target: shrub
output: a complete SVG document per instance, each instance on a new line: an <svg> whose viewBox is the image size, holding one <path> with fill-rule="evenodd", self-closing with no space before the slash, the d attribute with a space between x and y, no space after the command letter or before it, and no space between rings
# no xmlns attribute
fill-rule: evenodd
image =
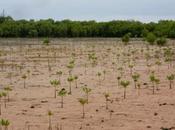
<svg viewBox="0 0 175 130"><path fill-rule="evenodd" d="M130 35L129 34L125 34L122 38L122 42L126 43L125 44L125 45L128 44L128 43L130 39Z"/></svg>
<svg viewBox="0 0 175 130"><path fill-rule="evenodd" d="M50 42L51 41L47 38L45 38L43 42L43 45L47 45L48 46Z"/></svg>
<svg viewBox="0 0 175 130"><path fill-rule="evenodd" d="M148 33L147 38L146 36L146 40L150 45L154 45L154 44L156 40L156 36L152 33Z"/></svg>
<svg viewBox="0 0 175 130"><path fill-rule="evenodd" d="M157 44L158 46L162 46L166 45L167 41L166 38L162 37L157 40Z"/></svg>

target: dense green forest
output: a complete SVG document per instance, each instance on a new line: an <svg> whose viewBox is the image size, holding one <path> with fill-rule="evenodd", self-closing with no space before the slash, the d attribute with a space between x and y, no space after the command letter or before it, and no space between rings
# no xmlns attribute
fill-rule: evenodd
<svg viewBox="0 0 175 130"><path fill-rule="evenodd" d="M137 21L120 21L122 20L105 22L87 21L75 21L67 20L59 21L55 21L51 19L35 21L36 20L15 20L11 17L9 16L7 17L0 17L0 37L121 37L124 35L129 33L131 37L144 37L150 32L154 33L157 37L161 37L163 36L169 38L175 38L175 21L167 21L169 20L160 21L157 23L152 22L150 23L144 23Z"/></svg>

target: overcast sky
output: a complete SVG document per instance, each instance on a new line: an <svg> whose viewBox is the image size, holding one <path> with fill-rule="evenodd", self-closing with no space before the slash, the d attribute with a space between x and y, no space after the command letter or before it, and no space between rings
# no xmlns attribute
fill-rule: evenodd
<svg viewBox="0 0 175 130"><path fill-rule="evenodd" d="M155 21L162 19L174 19L175 21L175 0L0 0L0 9L2 10L4 9L6 13L16 19L43 19L52 18L58 20L68 19L75 20L88 20L107 21L120 19L139 20L144 22Z"/></svg>

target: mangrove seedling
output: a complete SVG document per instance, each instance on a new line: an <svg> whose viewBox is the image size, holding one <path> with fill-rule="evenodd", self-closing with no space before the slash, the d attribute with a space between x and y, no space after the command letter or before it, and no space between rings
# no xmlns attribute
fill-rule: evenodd
<svg viewBox="0 0 175 130"><path fill-rule="evenodd" d="M175 75L173 74L169 75L168 74L167 78L169 81L169 89L172 89L172 85L175 78Z"/></svg>
<svg viewBox="0 0 175 130"><path fill-rule="evenodd" d="M76 84L76 88L78 88L78 76L74 76L75 84Z"/></svg>
<svg viewBox="0 0 175 130"><path fill-rule="evenodd" d="M61 77L63 73L62 71L59 71L55 73L59 76L60 85L61 83Z"/></svg>
<svg viewBox="0 0 175 130"><path fill-rule="evenodd" d="M8 127L10 124L9 120L2 119L0 120L0 124L3 128L4 126L4 130L8 130Z"/></svg>
<svg viewBox="0 0 175 130"><path fill-rule="evenodd" d="M104 93L104 95L106 103L106 109L108 109L108 105L109 97L110 96L109 93Z"/></svg>
<svg viewBox="0 0 175 130"><path fill-rule="evenodd" d="M72 83L74 80L74 78L75 77L71 76L67 78L67 80L69 83L69 93L67 94L72 94Z"/></svg>
<svg viewBox="0 0 175 130"><path fill-rule="evenodd" d="M24 88L26 88L26 80L27 76L25 74L23 75L22 76L23 81L24 79Z"/></svg>
<svg viewBox="0 0 175 130"><path fill-rule="evenodd" d="M83 87L83 91L85 92L87 101L87 105L89 102L89 94L92 90L92 89L87 87Z"/></svg>
<svg viewBox="0 0 175 130"><path fill-rule="evenodd" d="M61 98L61 108L63 108L63 103L64 105L63 101L63 97L66 96L67 92L63 87L58 93L58 96L62 97Z"/></svg>
<svg viewBox="0 0 175 130"><path fill-rule="evenodd" d="M82 115L83 115L82 117L84 120L85 116L85 111L84 107L86 103L87 105L87 99L83 98L79 98L78 100L80 104L81 104L83 108L82 111Z"/></svg>
<svg viewBox="0 0 175 130"><path fill-rule="evenodd" d="M137 83L140 76L138 73L134 73L132 76L133 82L134 80L135 88L136 90L137 87Z"/></svg>
<svg viewBox="0 0 175 130"><path fill-rule="evenodd" d="M2 96L4 97L4 101L5 107L5 109L7 105L6 102L7 98L6 100L7 94L6 92L2 92Z"/></svg>
<svg viewBox="0 0 175 130"><path fill-rule="evenodd" d="M124 90L124 100L126 97L126 90L127 86L131 83L130 82L126 80L127 81L122 81L119 83L123 86Z"/></svg>
<svg viewBox="0 0 175 130"><path fill-rule="evenodd" d="M52 111L49 110L47 114L49 118L49 125L48 130L52 130L52 123L51 118L53 115Z"/></svg>
<svg viewBox="0 0 175 130"><path fill-rule="evenodd" d="M155 92L155 86L156 78L154 74L151 74L150 77L149 77L152 84L153 90L153 95Z"/></svg>
<svg viewBox="0 0 175 130"><path fill-rule="evenodd" d="M8 87L4 87L4 91L6 91L8 99L8 103L10 100L9 92L13 90L12 89L10 86L6 86Z"/></svg>
<svg viewBox="0 0 175 130"><path fill-rule="evenodd" d="M56 98L57 90L58 85L60 85L60 81L58 80L51 80L50 83L55 89L54 92L54 98Z"/></svg>

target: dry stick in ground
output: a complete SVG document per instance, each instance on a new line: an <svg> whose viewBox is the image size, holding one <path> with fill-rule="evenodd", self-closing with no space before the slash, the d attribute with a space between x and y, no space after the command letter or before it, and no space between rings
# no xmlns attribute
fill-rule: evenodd
<svg viewBox="0 0 175 130"><path fill-rule="evenodd" d="M57 130L64 130L62 128L62 124L59 125L57 122L56 129Z"/></svg>
<svg viewBox="0 0 175 130"><path fill-rule="evenodd" d="M106 78L106 70L103 71L103 77L104 75L103 80L107 79Z"/></svg>
<svg viewBox="0 0 175 130"><path fill-rule="evenodd" d="M99 85L101 85L101 81L100 76L101 78L101 73L99 71L97 74L99 82Z"/></svg>
<svg viewBox="0 0 175 130"><path fill-rule="evenodd" d="M5 60L1 59L3 60L0 60L1 71L5 70L4 69L4 66Z"/></svg>
<svg viewBox="0 0 175 130"><path fill-rule="evenodd" d="M121 78L120 76L117 77L118 87L120 86L120 82Z"/></svg>
<svg viewBox="0 0 175 130"><path fill-rule="evenodd" d="M50 61L49 56L49 47L48 47L50 42L49 39L45 39L43 42L43 46L44 44L46 46L47 56L47 61L48 65L47 63L48 67L48 71L51 71Z"/></svg>
<svg viewBox="0 0 175 130"><path fill-rule="evenodd" d="M85 76L87 73L87 64L85 62L84 67L85 70L84 71Z"/></svg>
<svg viewBox="0 0 175 130"><path fill-rule="evenodd" d="M139 82L137 85L138 92L138 96L140 96L140 94L141 84Z"/></svg>
<svg viewBox="0 0 175 130"><path fill-rule="evenodd" d="M8 76L10 80L10 84L12 84L12 72L10 72L9 71Z"/></svg>
<svg viewBox="0 0 175 130"><path fill-rule="evenodd" d="M27 70L28 79L30 79L30 72L31 74L30 70Z"/></svg>
<svg viewBox="0 0 175 130"><path fill-rule="evenodd" d="M110 117L110 121L112 118L112 114L115 112L112 110L109 111Z"/></svg>

